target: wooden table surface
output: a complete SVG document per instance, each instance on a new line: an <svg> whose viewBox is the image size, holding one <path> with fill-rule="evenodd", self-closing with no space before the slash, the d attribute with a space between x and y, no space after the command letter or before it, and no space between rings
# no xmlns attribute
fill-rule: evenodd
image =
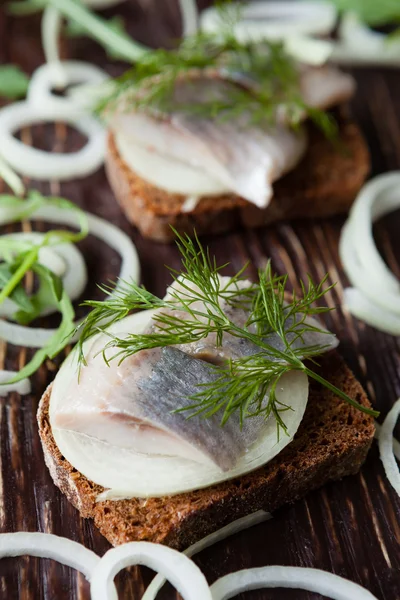
<svg viewBox="0 0 400 600"><path fill-rule="evenodd" d="M400 501L386 480L375 442L360 474L329 485L289 507L278 511L272 520L220 543L195 558L211 584L219 576L242 568L277 564L315 567L339 574L363 585L381 600L400 599ZM347 284L338 256L338 241L343 218L322 221L287 223L257 231L240 231L206 241L221 263L229 261L235 271L248 259L256 269L271 257L276 271L289 274L292 285L308 273L319 280L327 271L338 286L327 295L327 302L338 309L326 316L326 325L340 336L340 350L384 416L400 393L400 360L398 339L378 332L354 319L341 308L343 287ZM33 394L22 398L14 393L0 400L1 477L0 484L0 531L43 531L65 536L103 554L110 546L89 521L83 520L54 485L45 466L38 436L35 415L39 399L47 384L53 379L56 366L49 362L33 377ZM398 70L364 70L355 72L359 87L353 103L354 115L366 136L371 150L373 174L400 168L400 78ZM142 239L121 213L111 193L104 173L102 169L93 176L66 184L25 182L47 193L60 193L82 207L110 220L132 236L140 255L143 283L153 292L162 294L168 281L164 263L177 267L179 262L175 246L156 246ZM88 583L77 572L51 561L26 558L0 560L0 599L83 600L89 598ZM129 0L119 8L125 17L130 32L138 41L161 46L179 35L179 13L175 0ZM16 63L30 73L43 61L39 33L39 19L35 17L11 19L0 10L0 63ZM96 295L95 283L117 277L120 260L104 245L90 238L82 244L92 277L85 294L86 298ZM59 151L77 149L83 142L76 132L60 124L31 127L20 134L26 142ZM400 275L400 215L392 215L377 227L377 238L384 257L395 273ZM97 45L86 39L67 43L66 56L94 61L114 74L121 72L122 66L111 62ZM117 577L121 597L125 600L140 598L152 575L148 570L135 568ZM32 352L5 344L0 346L0 368L20 368L29 358ZM266 590L239 596L248 600L274 599L315 599L317 595L298 591ZM176 598L176 592L167 586L159 597L164 600ZM39 222L34 228L43 229Z"/></svg>

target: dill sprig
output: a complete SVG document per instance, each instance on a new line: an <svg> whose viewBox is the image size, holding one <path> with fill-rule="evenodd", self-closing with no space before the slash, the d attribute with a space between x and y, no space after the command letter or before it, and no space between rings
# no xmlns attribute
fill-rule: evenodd
<svg viewBox="0 0 400 600"><path fill-rule="evenodd" d="M99 103L98 112L112 114L117 108L153 111L160 114L167 114L177 110L212 119L234 119L243 114L253 123L270 125L283 115L289 126L296 127L305 116L309 118L330 138L334 138L337 131L334 119L322 110L310 107L303 101L300 86L300 75L295 60L287 54L281 42L266 41L245 43L238 40L233 33L232 9L221 19L227 26L218 34L200 31L184 39L178 47L172 50L158 49L146 52L137 58L133 67L115 81L111 94ZM175 92L179 80L191 81L203 75L217 77L231 85L225 87L222 99L192 101L185 104L177 100Z"/></svg>
<svg viewBox="0 0 400 600"><path fill-rule="evenodd" d="M328 311L327 307L313 306L330 288L326 286L326 278L316 286L309 277L307 284L302 283L300 295L293 294L288 302L286 293L287 277L273 275L270 264L260 272L257 284L243 284L243 269L231 278L220 278L220 268L196 239L177 235L182 261L182 272L169 269L175 282L166 298L161 299L133 282L126 282L116 294L102 302L85 301L84 305L93 308L79 328L80 336L78 352L81 365L85 363L84 342L95 333L106 332L109 339L102 351L107 363L107 350L114 348L113 359L121 361L142 350L193 343L215 334L216 344L220 346L227 335L246 340L256 346L255 354L232 359L220 365L212 365L217 376L213 381L199 385L198 392L190 398L189 417L199 413L206 418L221 413L221 424L225 423L237 411L241 420L255 415L274 416L278 432L286 429L283 415L290 407L279 402L276 391L282 376L292 370L302 371L354 407L368 414L376 416L376 412L358 403L311 368L313 360L328 348L325 344L307 345L307 335L313 332L328 333L309 317ZM107 327L128 315L130 310L157 309L153 316L153 327L146 332L120 337L110 332ZM233 320L227 307L244 308L248 313L248 320L243 326Z"/></svg>

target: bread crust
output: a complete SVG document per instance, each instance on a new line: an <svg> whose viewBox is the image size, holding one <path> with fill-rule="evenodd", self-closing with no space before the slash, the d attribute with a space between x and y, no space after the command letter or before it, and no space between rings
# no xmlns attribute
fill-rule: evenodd
<svg viewBox="0 0 400 600"><path fill-rule="evenodd" d="M373 419L350 406L314 381L310 381L310 394L306 412L295 438L280 454L262 468L238 478L207 488L170 497L96 502L96 497L104 489L90 481L75 469L61 454L54 440L49 420L50 385L41 399L37 414L40 436L46 463L54 482L80 512L82 517L94 519L95 524L113 546L132 541L148 541L165 544L181 550L214 531L238 518L260 509L272 512L281 506L293 502L329 481L356 473L363 463L372 442L375 428ZM321 357L319 370L322 375L363 405L370 406L364 390L336 351Z"/></svg>
<svg viewBox="0 0 400 600"><path fill-rule="evenodd" d="M313 218L327 217L347 212L366 178L370 168L369 152L360 130L346 115L343 107L338 114L339 139L337 144L330 142L313 126L309 124L309 146L305 156L297 167L274 184L274 197L266 209L260 209L233 194L202 198L198 205L190 212L182 212L182 207L187 197L177 194L171 194L152 185L135 173L122 159L118 152L113 135L109 134L105 165L108 178L114 194L130 222L137 226L143 236L161 242L171 241L174 237L171 225L180 233L193 234L194 228L199 235L226 232L241 226L252 228L270 224L284 219Z"/></svg>

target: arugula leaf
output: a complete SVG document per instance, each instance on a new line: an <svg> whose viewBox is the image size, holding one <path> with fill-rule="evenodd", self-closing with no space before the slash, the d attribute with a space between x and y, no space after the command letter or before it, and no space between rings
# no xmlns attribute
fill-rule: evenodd
<svg viewBox="0 0 400 600"><path fill-rule="evenodd" d="M57 276L47 268L39 264L33 266L32 271L38 276L39 282L39 287L38 292L30 297L30 306L26 309L23 308L14 315L15 320L22 325L27 325L42 314L43 310L52 307L58 307L58 303L62 300L63 286L61 278Z"/></svg>
<svg viewBox="0 0 400 600"><path fill-rule="evenodd" d="M18 372L8 383L15 383L34 374L47 358L53 359L57 354L63 350L68 343L75 328L74 319L74 310L71 302L64 289L60 299L57 298L58 294L56 283L53 288L53 299L56 304L58 309L62 316L62 320L58 329L49 340L46 346L37 351L29 363ZM49 279L55 276L46 267L42 268L48 271L47 275Z"/></svg>
<svg viewBox="0 0 400 600"><path fill-rule="evenodd" d="M23 311L29 311L33 309L33 306L29 297L21 284L19 284L10 295L10 299L14 301ZM11 278L16 269L11 265L3 263L0 266L0 290L2 290Z"/></svg>
<svg viewBox="0 0 400 600"><path fill-rule="evenodd" d="M23 73L19 67L9 64L11 65L4 65L0 66L0 96L13 100L24 97L27 91L29 83L29 77L24 73Z"/></svg>

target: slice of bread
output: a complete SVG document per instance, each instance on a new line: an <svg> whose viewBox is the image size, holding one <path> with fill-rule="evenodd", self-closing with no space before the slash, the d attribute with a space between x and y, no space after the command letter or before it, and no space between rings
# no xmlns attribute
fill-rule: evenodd
<svg viewBox="0 0 400 600"><path fill-rule="evenodd" d="M374 435L374 422L372 418L353 408L314 381L310 381L310 395L306 412L295 438L283 451L264 467L238 478L204 489L169 497L96 502L96 497L104 488L91 482L75 469L61 454L54 441L49 421L50 386L43 395L38 410L39 431L46 463L54 482L85 518L93 518L96 525L111 544L116 545L132 541L148 541L162 543L178 549L183 549L212 532L240 517L260 509L272 512L284 504L291 503L326 483L357 472L365 459ZM321 357L319 370L322 375L360 403L371 406L362 387L337 353L332 352Z"/></svg>
<svg viewBox="0 0 400 600"><path fill-rule="evenodd" d="M171 241L174 237L170 225L180 232L192 235L195 228L199 235L229 231L241 225L250 228L262 226L284 219L325 217L347 212L366 178L370 167L368 148L359 129L346 115L346 111L344 107L335 115L339 125L339 144L334 144L326 139L316 128L309 124L309 146L305 156L296 168L274 184L274 197L268 207L262 210L232 194L215 197L204 197L192 212L181 212L186 196L171 194L152 185L134 173L120 157L112 134L109 135L106 163L106 171L114 194L129 220L136 225L143 236L161 242Z"/></svg>

